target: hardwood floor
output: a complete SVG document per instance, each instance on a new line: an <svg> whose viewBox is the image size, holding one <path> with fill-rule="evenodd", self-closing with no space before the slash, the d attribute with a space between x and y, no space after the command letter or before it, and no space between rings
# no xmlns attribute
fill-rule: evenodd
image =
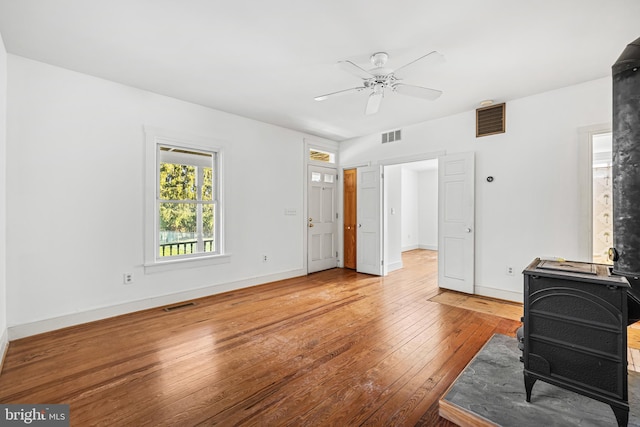
<svg viewBox="0 0 640 427"><path fill-rule="evenodd" d="M198 305L167 312L157 308L14 341L10 345L0 380L0 403L69 403L72 426L100 425L118 426L165 425L235 425L296 426L300 425L453 426L438 416L438 399L475 354L494 332L513 335L520 322L428 301L438 293L435 252L420 250L404 253L404 268L381 278L338 269L195 300Z"/></svg>

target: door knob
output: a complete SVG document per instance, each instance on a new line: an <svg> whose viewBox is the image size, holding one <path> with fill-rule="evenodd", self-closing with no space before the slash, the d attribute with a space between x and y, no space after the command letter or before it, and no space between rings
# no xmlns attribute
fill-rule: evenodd
<svg viewBox="0 0 640 427"><path fill-rule="evenodd" d="M309 223L309 228L313 228L314 226L314 224L313 223Z"/></svg>
<svg viewBox="0 0 640 427"><path fill-rule="evenodd" d="M472 230L470 230L472 229L467 227L465 230L466 233L471 233Z"/></svg>
<svg viewBox="0 0 640 427"><path fill-rule="evenodd" d="M310 222L312 222L313 221L311 217L309 217L308 220Z"/></svg>
<svg viewBox="0 0 640 427"><path fill-rule="evenodd" d="M362 226L362 224L358 224L358 228L361 228Z"/></svg>

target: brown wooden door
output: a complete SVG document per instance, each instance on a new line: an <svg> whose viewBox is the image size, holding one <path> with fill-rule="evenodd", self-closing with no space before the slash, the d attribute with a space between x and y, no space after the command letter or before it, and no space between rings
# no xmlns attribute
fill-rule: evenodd
<svg viewBox="0 0 640 427"><path fill-rule="evenodd" d="M356 249L357 195L357 169L344 170L344 198L343 202L344 212L344 267L351 269L356 269Z"/></svg>

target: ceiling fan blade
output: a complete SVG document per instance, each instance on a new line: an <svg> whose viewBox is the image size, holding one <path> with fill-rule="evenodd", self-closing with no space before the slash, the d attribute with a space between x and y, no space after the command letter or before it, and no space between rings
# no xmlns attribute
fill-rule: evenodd
<svg viewBox="0 0 640 427"><path fill-rule="evenodd" d="M367 115L371 115L377 113L379 109L381 101L383 97L383 93L381 92L375 93L377 92L373 92L369 96L365 111L366 116Z"/></svg>
<svg viewBox="0 0 640 427"><path fill-rule="evenodd" d="M418 58L413 61L406 64L395 70L393 73L397 78L401 78L402 73L406 72L407 68L412 68L410 67L420 61L423 64L432 64L444 62L444 56L437 51L433 51L429 53Z"/></svg>
<svg viewBox="0 0 640 427"><path fill-rule="evenodd" d="M375 77L371 73L352 62L347 60L339 61L338 64L343 70L351 74L364 79L369 79Z"/></svg>
<svg viewBox="0 0 640 427"><path fill-rule="evenodd" d="M405 95L416 97L429 100L434 100L441 96L443 92L442 91L419 86L403 84L404 83L398 83L393 86L393 90L398 93Z"/></svg>
<svg viewBox="0 0 640 427"><path fill-rule="evenodd" d="M331 97L348 94L351 93L359 92L367 88L363 87L354 87L356 88L352 88L335 92L326 94L319 96L315 97L314 100L319 101L323 101L330 97Z"/></svg>

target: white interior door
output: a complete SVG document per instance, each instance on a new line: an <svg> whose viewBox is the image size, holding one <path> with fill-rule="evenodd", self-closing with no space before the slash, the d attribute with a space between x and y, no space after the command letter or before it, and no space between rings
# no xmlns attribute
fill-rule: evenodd
<svg viewBox="0 0 640 427"><path fill-rule="evenodd" d="M357 271L375 275L383 275L382 254L382 228L383 224L382 219L382 170L380 165L370 167L361 167L357 168L357 245Z"/></svg>
<svg viewBox="0 0 640 427"><path fill-rule="evenodd" d="M475 226L474 217L475 205L474 152L469 152L439 157L438 182L438 281L440 287L470 294L474 294L474 269L475 255L474 244Z"/></svg>
<svg viewBox="0 0 640 427"><path fill-rule="evenodd" d="M308 273L329 269L337 266L337 198L336 193L337 169L309 165L308 170L308 220L307 224L308 236Z"/></svg>

